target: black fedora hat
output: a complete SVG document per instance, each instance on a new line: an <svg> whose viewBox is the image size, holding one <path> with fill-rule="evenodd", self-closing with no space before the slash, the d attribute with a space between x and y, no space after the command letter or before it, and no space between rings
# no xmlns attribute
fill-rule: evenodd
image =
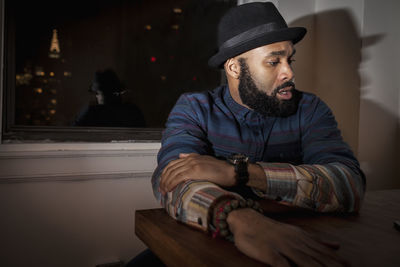
<svg viewBox="0 0 400 267"><path fill-rule="evenodd" d="M255 48L277 42L291 40L294 44L300 41L306 33L306 29L302 27L288 27L285 21L275 6L270 2L255 2L237 6L228 10L226 14L220 20L217 34L218 50L216 54L210 58L208 62L209 66L217 68L221 68L224 62L228 59Z"/></svg>

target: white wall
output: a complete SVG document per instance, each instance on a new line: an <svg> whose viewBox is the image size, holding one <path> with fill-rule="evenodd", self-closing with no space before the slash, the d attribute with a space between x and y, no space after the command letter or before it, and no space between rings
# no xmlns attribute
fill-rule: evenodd
<svg viewBox="0 0 400 267"><path fill-rule="evenodd" d="M92 267L101 264L122 260L126 262L146 247L134 234L134 213L136 209L156 208L149 184L149 178L124 178L122 179L110 179L81 181L29 182L6 184L0 184L0 209L1 213L0 228L1 243L0 256L0 266L47 266L68 267L73 266Z"/></svg>
<svg viewBox="0 0 400 267"><path fill-rule="evenodd" d="M365 0L364 4L363 53L363 60L360 70L362 77L359 136L359 158L368 178L368 187L371 189L400 187L399 165L400 161L399 152L399 129L400 107L399 103L400 95L400 54L399 50L400 44L400 17L398 13L400 9L400 2L395 0L379 1Z"/></svg>
<svg viewBox="0 0 400 267"><path fill-rule="evenodd" d="M332 109L338 122L344 139L352 148L357 155L358 147L358 130L360 99L360 81L359 67L361 60L362 41L361 36L361 29L363 4L363 0L341 1L317 0L315 10L316 39L315 54L316 61L315 67L314 92L322 98Z"/></svg>
<svg viewBox="0 0 400 267"><path fill-rule="evenodd" d="M146 247L134 234L134 210L160 207L154 199L150 183L150 177L156 165L156 154L161 144L120 144L2 144L0 148L0 266L93 266L110 262L122 261L126 262Z"/></svg>

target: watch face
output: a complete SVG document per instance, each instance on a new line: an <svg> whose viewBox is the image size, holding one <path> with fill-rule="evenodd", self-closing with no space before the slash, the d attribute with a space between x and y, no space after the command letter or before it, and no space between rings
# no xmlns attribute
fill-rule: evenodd
<svg viewBox="0 0 400 267"><path fill-rule="evenodd" d="M248 161L248 157L243 154L235 154L231 155L231 158L230 158L233 163L235 164L239 162L246 162Z"/></svg>

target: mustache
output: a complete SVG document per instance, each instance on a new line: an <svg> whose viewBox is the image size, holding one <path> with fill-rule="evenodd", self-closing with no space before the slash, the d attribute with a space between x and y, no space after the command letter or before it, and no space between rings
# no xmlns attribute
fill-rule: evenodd
<svg viewBox="0 0 400 267"><path fill-rule="evenodd" d="M284 88L289 87L295 88L295 83L293 81L290 81L286 82L282 84L274 89L274 93L278 93L278 91Z"/></svg>

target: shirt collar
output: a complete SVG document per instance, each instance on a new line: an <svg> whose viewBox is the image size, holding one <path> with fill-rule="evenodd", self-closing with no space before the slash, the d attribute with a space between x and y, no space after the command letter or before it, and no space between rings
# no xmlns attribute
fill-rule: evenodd
<svg viewBox="0 0 400 267"><path fill-rule="evenodd" d="M235 115L238 119L245 119L245 116L250 112L252 112L253 111L241 105L235 101L232 97L230 93L229 87L227 84L224 88L224 90L223 97L226 104L229 108Z"/></svg>

